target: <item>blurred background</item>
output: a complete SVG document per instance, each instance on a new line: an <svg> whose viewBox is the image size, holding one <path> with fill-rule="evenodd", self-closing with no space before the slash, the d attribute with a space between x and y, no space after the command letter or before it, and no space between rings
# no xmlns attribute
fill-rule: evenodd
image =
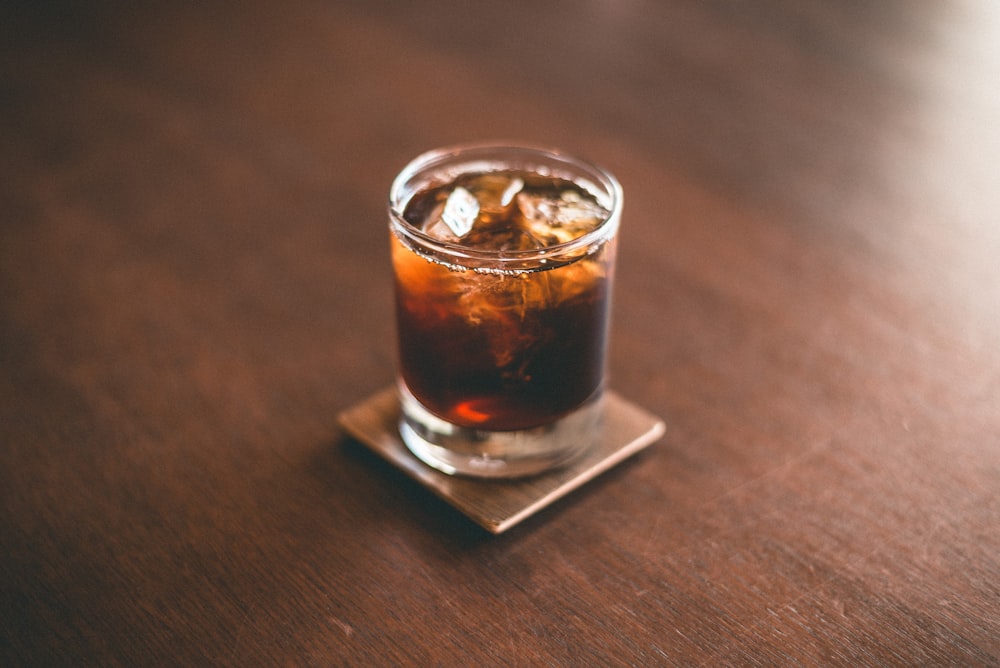
<svg viewBox="0 0 1000 668"><path fill-rule="evenodd" d="M792 663L996 664L1000 388L1000 4L986 0L761 0L599 0L496 3L297 0L283 3L206 1L165 3L3 2L0 18L0 664L137 664L165 655L193 665L239 663L239 659L455 664L523 657L553 664ZM664 441L515 535L489 540L447 507L344 439L335 415L392 382L395 364L385 209L390 181L413 156L437 146L493 138L559 147L609 168L626 189L610 365L611 386L667 421Z"/></svg>

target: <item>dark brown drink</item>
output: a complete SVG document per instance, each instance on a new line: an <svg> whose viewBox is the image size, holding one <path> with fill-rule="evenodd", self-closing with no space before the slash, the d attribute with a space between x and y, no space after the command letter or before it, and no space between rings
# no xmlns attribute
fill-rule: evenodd
<svg viewBox="0 0 1000 668"><path fill-rule="evenodd" d="M518 434L555 424L600 398L603 383L615 239L613 227L606 229L612 208L597 195L594 183L553 172L547 168L512 168L505 162L475 163L453 173L444 171L412 188L392 225L392 259L394 268L401 390L404 407L404 431L424 444L493 461L510 454L511 443L530 443L520 435L501 447L490 436L502 433ZM453 437L459 431L469 437L462 440ZM545 448L540 440L529 447Z"/></svg>
<svg viewBox="0 0 1000 668"><path fill-rule="evenodd" d="M596 392L602 382L609 299L608 282L603 270L607 243L589 255L573 258L564 264L511 273L460 271L412 252L394 237L393 254L397 269L396 296L402 378L413 395L431 412L449 422L471 428L494 430L524 429L550 423L576 408ZM479 249L513 244L522 248L537 238L524 225L520 211L515 208L506 216L489 222L474 238L460 243ZM437 203L446 199L450 186L416 194L403 216L413 227L422 228ZM532 183L532 193L559 199L559 192L579 192L573 184L551 180Z"/></svg>

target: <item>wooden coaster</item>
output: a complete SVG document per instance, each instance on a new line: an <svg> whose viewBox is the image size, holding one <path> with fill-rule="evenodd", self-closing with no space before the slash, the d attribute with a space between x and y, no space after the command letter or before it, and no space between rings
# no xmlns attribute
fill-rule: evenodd
<svg viewBox="0 0 1000 668"><path fill-rule="evenodd" d="M338 419L349 433L401 470L490 532L499 534L658 440L666 430L663 421L612 392L605 393L605 425L600 442L589 452L562 469L528 478L511 480L490 480L447 475L428 466L416 458L403 443L398 433L399 405L395 389L388 388L341 413Z"/></svg>

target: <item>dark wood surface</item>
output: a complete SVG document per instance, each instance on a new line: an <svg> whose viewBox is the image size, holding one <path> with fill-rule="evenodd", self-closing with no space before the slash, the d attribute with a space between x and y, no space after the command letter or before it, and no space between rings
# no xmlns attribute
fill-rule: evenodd
<svg viewBox="0 0 1000 668"><path fill-rule="evenodd" d="M0 29L0 665L1000 665L1000 10L989 0L853 2L451 2L427 4L367 0L337 3L2 3ZM394 370L385 202L390 179L416 153L444 144L497 137L558 146L603 164L620 177L626 192L610 369L613 388L666 420L666 436L641 454L503 535L492 536L343 434L336 414L391 383Z"/></svg>
<svg viewBox="0 0 1000 668"><path fill-rule="evenodd" d="M492 533L501 533L522 522L656 442L663 436L665 426L662 420L625 399L612 390L604 392L602 422L596 438L588 450L564 465L538 475L504 479L448 475L426 465L407 448L400 435L399 426L401 411L396 385L389 386L340 414L339 421L348 434L471 519Z"/></svg>

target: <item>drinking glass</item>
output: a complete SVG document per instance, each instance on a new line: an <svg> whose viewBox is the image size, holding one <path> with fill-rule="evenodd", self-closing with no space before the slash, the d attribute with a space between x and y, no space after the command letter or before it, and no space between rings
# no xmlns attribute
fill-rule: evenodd
<svg viewBox="0 0 1000 668"><path fill-rule="evenodd" d="M528 476L564 465L588 450L600 435L616 242L622 206L622 187L608 171L557 150L515 145L476 144L443 148L422 154L405 167L391 185L389 200L391 254L394 277L398 352L399 431L405 445L423 462L445 473L494 478Z"/></svg>

